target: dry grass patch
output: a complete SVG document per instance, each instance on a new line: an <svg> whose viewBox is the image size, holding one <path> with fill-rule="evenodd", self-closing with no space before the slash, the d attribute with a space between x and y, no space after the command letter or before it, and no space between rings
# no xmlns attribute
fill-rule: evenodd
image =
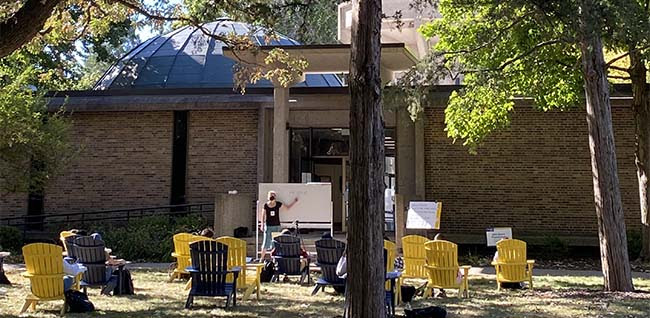
<svg viewBox="0 0 650 318"><path fill-rule="evenodd" d="M204 317L338 317L342 315L343 296L320 292L317 296L310 296L313 287L288 283L280 284L264 284L260 301L254 299L247 301L238 300L238 306L227 311L216 306L223 306L225 299L196 297L194 308L190 310L183 309L187 293L184 289L185 282L166 283L167 274L156 270L132 270L137 295L108 297L99 295L99 289L89 289L90 300L95 304L97 311L87 314L67 314L71 317L177 317L181 316ZM454 291L448 291L449 298L439 299L415 299L413 307L439 305L446 307L452 317L646 317L650 317L650 293L603 293L599 291L603 280L596 277L535 277L536 287L535 291L525 290L496 292L494 281L484 276L470 277L471 299L456 299ZM14 285L6 288L8 293L0 298L0 317L16 317L29 289L28 281L19 275L18 271L9 271L8 276ZM40 303L36 312L28 311L23 317L57 317L62 301ZM636 279L635 284L640 289L650 292L650 279ZM403 313L401 306L396 309L398 314Z"/></svg>

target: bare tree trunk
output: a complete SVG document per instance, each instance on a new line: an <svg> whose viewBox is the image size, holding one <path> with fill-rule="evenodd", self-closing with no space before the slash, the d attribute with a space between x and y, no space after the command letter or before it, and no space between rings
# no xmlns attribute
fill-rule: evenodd
<svg viewBox="0 0 650 318"><path fill-rule="evenodd" d="M580 17L580 28L581 34L580 45L585 85L586 105L593 178L595 206L598 222L602 268L604 279L604 288L608 291L633 291L633 287L627 249L626 233L618 179L615 147L612 124L610 98L598 17L594 0L583 0Z"/></svg>
<svg viewBox="0 0 650 318"><path fill-rule="evenodd" d="M630 75L632 84L633 98L633 109L635 117L635 140L636 144L635 155L635 162L637 169L637 173L639 189L642 235L642 246L640 257L643 260L650 260L650 218L648 214L648 205L650 201L648 189L648 169L650 169L650 99L647 88L647 70L644 59L635 46L630 46Z"/></svg>
<svg viewBox="0 0 650 318"><path fill-rule="evenodd" d="M350 92L351 96L350 115L350 162L351 170L349 224L347 236L348 271L346 293L346 317L385 318L384 293L385 269L383 251L383 234L384 214L383 199L384 185L383 181L384 169L384 132L381 97L380 52L381 0L355 0L353 12L357 12L358 16L353 17L350 69Z"/></svg>

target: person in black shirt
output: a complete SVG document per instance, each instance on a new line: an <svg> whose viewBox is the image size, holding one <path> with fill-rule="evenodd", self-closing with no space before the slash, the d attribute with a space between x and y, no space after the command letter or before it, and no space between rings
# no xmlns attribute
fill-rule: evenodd
<svg viewBox="0 0 650 318"><path fill-rule="evenodd" d="M259 229L264 232L264 235L260 260L264 260L265 257L268 250L272 249L272 232L281 232L281 226L279 214L281 209L283 210L287 210L293 207L296 202L298 202L298 198L295 198L292 203L284 205L283 203L276 200L277 196L275 191L268 191L268 201L264 204L262 216L262 228Z"/></svg>

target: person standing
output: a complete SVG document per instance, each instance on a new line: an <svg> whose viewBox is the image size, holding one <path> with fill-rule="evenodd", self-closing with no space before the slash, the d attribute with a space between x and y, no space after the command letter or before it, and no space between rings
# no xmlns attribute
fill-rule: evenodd
<svg viewBox="0 0 650 318"><path fill-rule="evenodd" d="M297 197L289 204L284 205L282 202L277 201L277 195L275 191L268 191L268 201L264 204L262 218L262 227L261 229L264 235L260 260L263 261L268 251L272 249L272 232L280 232L281 228L280 218L279 214L281 209L284 211L291 209L298 201Z"/></svg>

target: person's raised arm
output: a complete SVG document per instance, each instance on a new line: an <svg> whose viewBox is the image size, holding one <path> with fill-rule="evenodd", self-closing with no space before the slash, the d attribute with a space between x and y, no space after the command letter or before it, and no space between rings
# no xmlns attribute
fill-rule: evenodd
<svg viewBox="0 0 650 318"><path fill-rule="evenodd" d="M290 209L298 202L298 198L297 197L290 203L282 206L287 210Z"/></svg>

